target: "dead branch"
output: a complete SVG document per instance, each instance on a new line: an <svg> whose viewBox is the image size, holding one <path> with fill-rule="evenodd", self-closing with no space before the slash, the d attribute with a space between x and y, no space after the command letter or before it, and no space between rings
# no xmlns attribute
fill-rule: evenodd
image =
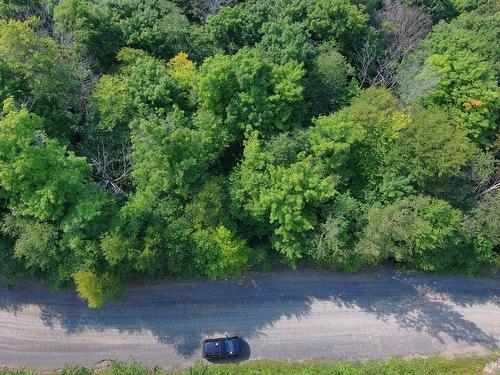
<svg viewBox="0 0 500 375"><path fill-rule="evenodd" d="M127 191L125 187L128 183L130 178L131 166L130 160L131 148L129 142L124 142L118 147L111 147L100 141L92 145L86 144L84 152L90 160L94 168L93 176L98 183L105 189L115 194L123 194Z"/></svg>
<svg viewBox="0 0 500 375"><path fill-rule="evenodd" d="M407 6L398 0L394 0L387 3L376 15L376 22L380 37L379 44L382 50L378 51L366 41L361 50L356 52L360 74L360 80L364 83L370 85L377 85L391 88L398 84L398 68L405 63L409 55L418 49L422 40L428 35L432 28L432 22L431 17L420 8Z"/></svg>

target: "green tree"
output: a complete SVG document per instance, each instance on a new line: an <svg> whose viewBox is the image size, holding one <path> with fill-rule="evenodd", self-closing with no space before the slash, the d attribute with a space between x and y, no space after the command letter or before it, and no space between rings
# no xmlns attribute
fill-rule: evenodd
<svg viewBox="0 0 500 375"><path fill-rule="evenodd" d="M0 18L7 19L24 20L35 17L40 19L43 27L51 28L51 15L56 2L55 0L0 0Z"/></svg>
<svg viewBox="0 0 500 375"><path fill-rule="evenodd" d="M17 110L12 107L12 100L7 100L4 104L4 111L3 116L0 120L0 184L3 198L7 200L7 205L11 210L20 214L32 216L40 220L59 220L64 214L68 206L78 200L82 188L90 178L91 168L84 158L80 157L69 151L56 140L48 138L44 133L42 127L42 119L35 115L31 114L25 109Z"/></svg>
<svg viewBox="0 0 500 375"><path fill-rule="evenodd" d="M359 93L358 83L355 77L355 70L338 51L334 50L325 49L314 58L312 69L310 70L306 89L307 100L313 115L326 114L333 112L346 105Z"/></svg>
<svg viewBox="0 0 500 375"><path fill-rule="evenodd" d="M466 129L470 138L480 145L484 145L490 143L498 127L499 91L494 72L491 66L472 52L461 51L461 52L431 55L426 61L439 80L434 91L426 96L426 100L434 104L450 108L452 112L454 123L459 127Z"/></svg>
<svg viewBox="0 0 500 375"><path fill-rule="evenodd" d="M180 8L170 1L163 0L159 1L155 0L101 0L106 9L111 15L114 21L120 29L127 46L142 49L158 57L163 58L173 57L176 53L186 50L188 41L190 24Z"/></svg>
<svg viewBox="0 0 500 375"><path fill-rule="evenodd" d="M356 252L361 255L366 264L376 264L386 259L391 258L410 268L433 272L449 269L456 265L459 257L460 229L462 214L445 201L424 196L411 196L382 207L375 206L369 209L366 217L367 223L356 246Z"/></svg>
<svg viewBox="0 0 500 375"><path fill-rule="evenodd" d="M273 155L262 151L258 133L253 133L250 139L245 142L244 158L240 169L233 176L232 196L237 205L245 210L271 231L271 242L274 248L284 255L286 260L293 265L313 247L313 238L312 234L317 224L317 210L320 205L328 200L335 194L333 178L325 175L323 168L313 163L312 157L307 157L303 152L298 154L295 161L288 165L279 165L273 164Z"/></svg>
<svg viewBox="0 0 500 375"><path fill-rule="evenodd" d="M415 6L422 8L431 15L434 23L437 23L442 20L449 21L458 15L459 13L455 7L453 0L404 0L408 5Z"/></svg>
<svg viewBox="0 0 500 375"><path fill-rule="evenodd" d="M364 91L353 101L351 105L331 115L320 117L313 121L314 126L310 129L311 147L313 153L327 169L329 173L335 174L340 183L339 188L349 188L355 197L371 191L381 182L382 168L384 159L398 137L401 130L406 127L409 121L409 117L397 110L397 101L386 89L371 88Z"/></svg>
<svg viewBox="0 0 500 375"><path fill-rule="evenodd" d="M270 175L271 185L261 193L260 200L257 205L257 209L261 212L268 212L270 223L276 227L271 240L275 248L286 256L292 263L313 247L311 233L317 225L317 218L316 209L335 194L333 178L325 177L321 167L314 166L310 157L298 161L287 168L278 166L270 169Z"/></svg>
<svg viewBox="0 0 500 375"><path fill-rule="evenodd" d="M167 66L163 61L146 56L141 56L130 64L124 66L124 75L128 93L133 99L133 109L142 116L147 116L151 114L163 115L169 112L176 101L177 95L177 86L174 80L168 73Z"/></svg>
<svg viewBox="0 0 500 375"><path fill-rule="evenodd" d="M90 270L82 270L75 273L73 277L76 285L76 289L81 298L87 301L89 308L96 308L100 307L108 300L118 299L122 292L118 280L110 274L104 274L100 275Z"/></svg>
<svg viewBox="0 0 500 375"><path fill-rule="evenodd" d="M258 47L269 60L277 64L284 64L292 60L299 62L307 62L311 57L313 53L313 47L308 35L308 33L303 24L299 23L294 23L290 18L278 18L280 19L269 21L262 26L262 33L263 35Z"/></svg>
<svg viewBox="0 0 500 375"><path fill-rule="evenodd" d="M401 132L393 147L386 156L385 165L384 180L379 190L382 199L404 195L405 191L412 191L403 185L395 190L394 179L400 177L405 178L406 184L412 185L418 190L436 193L440 191L443 183L449 183L450 178L462 176L463 168L474 158L475 146L469 141L465 130L454 127L446 113L439 109L433 108L424 110L420 109L413 111L411 123Z"/></svg>
<svg viewBox="0 0 500 375"><path fill-rule="evenodd" d="M368 30L367 26L368 16L365 12L363 5L355 4L347 0L314 0L309 3L307 9L307 17L305 21L308 29L314 41L317 42L333 40L338 43L342 51L347 52L357 42L361 41Z"/></svg>
<svg viewBox="0 0 500 375"><path fill-rule="evenodd" d="M342 186L346 187L350 180L356 173L356 168L360 168L354 164L352 159L354 148L365 139L366 131L362 125L350 119L347 111L341 111L335 114L327 116L321 116L313 120L313 125L309 130L309 135L312 153L319 159L329 173L336 176Z"/></svg>
<svg viewBox="0 0 500 375"><path fill-rule="evenodd" d="M317 233L316 246L310 253L312 260L324 266L334 269L340 268L349 272L357 271L359 267L363 264L365 260L362 253L357 252L355 245L359 234L365 224L363 219L365 209L363 204L350 196L349 194L341 194L336 199L334 203L331 207L325 222L320 224Z"/></svg>
<svg viewBox="0 0 500 375"><path fill-rule="evenodd" d="M134 114L133 107L133 98L131 94L128 90L127 83L122 76L103 75L94 88L89 101L89 121L98 129L104 131L111 131L116 130L114 137L121 131L128 129L128 124L132 119ZM103 136L101 134L96 136Z"/></svg>
<svg viewBox="0 0 500 375"><path fill-rule="evenodd" d="M500 242L500 219L499 215L500 205L500 195L497 191L485 195L475 206L472 210L464 219L462 223L461 231L465 240L463 246L463 255L456 260L460 262L459 270L463 272L474 273L482 264L497 269L500 265L500 256L498 249Z"/></svg>
<svg viewBox="0 0 500 375"><path fill-rule="evenodd" d="M206 31L210 37L215 46L221 50L228 53L234 53L246 46L252 47L262 38L261 29L262 25L273 17L275 8L271 1L250 1L231 7L223 7L217 14L209 16L206 21Z"/></svg>
<svg viewBox="0 0 500 375"><path fill-rule="evenodd" d="M220 125L220 119L207 111L201 111L194 115L192 122L180 109L174 108L165 118L151 117L133 122L131 135L132 145L132 174L136 182L138 189L152 189L156 192L169 192L187 196L189 191L189 187L199 179L208 166L216 160L228 144L228 135L224 133Z"/></svg>
<svg viewBox="0 0 500 375"><path fill-rule="evenodd" d="M114 224L113 228L102 236L100 245L106 258L113 266L113 270L124 279L128 279L135 273L151 276L171 275L178 276L194 275L196 271L193 265L192 250L195 246L192 237L192 224L184 213L182 202L171 196L154 193L150 189L146 191L138 191L131 195L125 204L121 207Z"/></svg>
<svg viewBox="0 0 500 375"><path fill-rule="evenodd" d="M103 191L90 183L91 167L84 158L79 157L55 140L47 137L42 129L42 120L25 109L17 110L12 107L12 100L7 100L4 105L4 114L0 121L0 177L1 195L10 214L9 219L4 222L4 233L10 237L14 244L14 256L23 259L24 267L33 271L44 271L44 276L54 284L59 285L71 280L73 272L81 266L88 265L106 267L98 262L103 259L95 248L95 241L107 227L114 210L114 201Z"/></svg>
<svg viewBox="0 0 500 375"><path fill-rule="evenodd" d="M8 236L16 239L14 247L14 256L22 260L25 268L34 271L43 271L41 272L53 271L55 267L60 261L61 254L58 245L58 239L59 235L56 227L52 224L44 222L44 223L19 217L9 215L3 219L2 230Z"/></svg>
<svg viewBox="0 0 500 375"><path fill-rule="evenodd" d="M186 214L191 220L193 228L197 230L210 227L214 228L221 224L231 224L231 217L228 217L227 194L224 184L224 179L215 177L206 181L199 190L194 195L190 202L186 204L185 208Z"/></svg>
<svg viewBox="0 0 500 375"><path fill-rule="evenodd" d="M223 226L214 228L201 230L194 233L196 248L194 256L196 266L200 275L207 276L214 279L218 278L234 276L241 276L242 272L248 267L251 251L247 246L244 240L236 237L230 230Z"/></svg>
<svg viewBox="0 0 500 375"><path fill-rule="evenodd" d="M431 103L448 108L452 111L454 124L459 127L466 129L470 138L482 147L487 147L493 141L497 128L499 104L498 89L498 74L500 67L497 57L500 53L497 41L499 14L494 4L483 6L469 13L464 13L449 23L441 23L435 26L431 34L422 44L422 52L423 66L417 71L416 79L418 85L429 81L431 86L420 95L426 103Z"/></svg>
<svg viewBox="0 0 500 375"><path fill-rule="evenodd" d="M434 26L432 32L426 40L424 40L422 46L427 55L434 54L456 53L462 51L470 51L477 55L494 67L497 78L500 67L500 61L496 58L500 53L500 47L496 42L498 39L498 24L500 21L500 15L498 11L498 4L492 3L483 6L470 12L466 12L462 14L448 23L441 23Z"/></svg>
<svg viewBox="0 0 500 375"><path fill-rule="evenodd" d="M84 130L87 136L99 139L104 137L109 143L118 140L122 142L129 137L130 124L134 119L147 117L151 115L157 115L162 116L171 111L175 103L180 105L187 106L189 85L178 75L186 74L179 71L180 68L151 57L142 51L129 48L123 48L118 55L118 59L122 62L118 74L101 76L90 97L89 104L88 128ZM195 77L196 71L188 72ZM112 136L105 136L108 132ZM190 63L186 58L185 63Z"/></svg>
<svg viewBox="0 0 500 375"><path fill-rule="evenodd" d="M298 63L291 61L284 65L276 65L263 58L258 50L244 49L234 56L216 55L206 60L200 68L199 95L203 106L224 119L225 126L229 128L233 134L237 134L244 130L254 129L260 131L264 134L271 134L298 126L304 109L301 80L304 73L303 69Z"/></svg>
<svg viewBox="0 0 500 375"><path fill-rule="evenodd" d="M116 54L123 43L121 33L116 24L112 22L111 15L96 4L85 0L61 0L54 9L54 29L58 34L71 40L72 47L75 52L81 59L86 58L93 59L95 62L94 71L106 71L114 64Z"/></svg>
<svg viewBox="0 0 500 375"><path fill-rule="evenodd" d="M39 35L33 30L36 25L34 18L24 22L9 20L0 20L0 85L1 101L12 95L18 102L25 103L32 111L45 119L45 128L49 135L58 136L64 139L71 133L71 126L77 122L82 101L80 97L83 79L87 74L66 51L59 48L53 39L47 36Z"/></svg>
<svg viewBox="0 0 500 375"><path fill-rule="evenodd" d="M486 5L494 4L495 3L488 0L453 0L453 5L456 10L459 14L472 11L478 8L479 7Z"/></svg>

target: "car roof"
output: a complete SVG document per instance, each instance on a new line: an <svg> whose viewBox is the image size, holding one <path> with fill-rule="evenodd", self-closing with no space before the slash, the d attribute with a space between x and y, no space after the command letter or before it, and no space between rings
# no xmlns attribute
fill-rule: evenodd
<svg viewBox="0 0 500 375"><path fill-rule="evenodd" d="M204 340L203 345L204 353L207 355L217 355L226 354L225 349L224 342L227 338L218 338L216 339L210 339Z"/></svg>

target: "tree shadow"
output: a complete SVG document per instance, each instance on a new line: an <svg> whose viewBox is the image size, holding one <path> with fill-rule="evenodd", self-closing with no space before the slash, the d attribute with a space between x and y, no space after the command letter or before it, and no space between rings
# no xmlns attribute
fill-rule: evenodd
<svg viewBox="0 0 500 375"><path fill-rule="evenodd" d="M246 338L254 338L264 334L265 328L284 318L302 319L308 316L315 301L328 301L340 307L357 308L383 321L394 320L402 328L412 329L429 335L441 342L446 335L456 341L481 346L490 350L498 349L498 338L485 332L473 322L461 315L457 308L485 304L500 306L500 284L497 278L468 278L456 276L432 276L413 273L398 273L382 270L372 274L350 275L320 271L281 272L247 277L243 280L217 281L176 282L128 288L126 296L120 301L107 304L102 309L91 310L71 291L54 292L34 284L9 289L0 285L0 309L16 314L29 305L35 305L41 310L40 317L47 327L60 326L69 334L91 329L99 331L110 329L131 333L147 330L153 334L159 342L174 346L178 353L188 359L200 348L200 342L204 338L225 333Z"/></svg>

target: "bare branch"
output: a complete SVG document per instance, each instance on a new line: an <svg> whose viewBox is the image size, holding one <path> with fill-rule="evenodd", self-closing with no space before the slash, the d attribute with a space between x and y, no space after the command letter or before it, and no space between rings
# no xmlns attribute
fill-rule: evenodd
<svg viewBox="0 0 500 375"><path fill-rule="evenodd" d="M406 60L408 56L419 48L421 42L428 34L432 28L432 22L431 17L420 8L416 7L409 7L398 0L394 0L387 3L382 9L377 12L376 17L377 28L381 37L379 44L382 50L378 52L374 47L365 42L360 52L356 51L358 62L358 68L360 72L360 80L364 83L370 85L377 85L391 88L398 84L398 69ZM371 75L371 70L375 73Z"/></svg>
<svg viewBox="0 0 500 375"><path fill-rule="evenodd" d="M204 0L200 5L199 9L201 14L201 19L205 19L208 15L217 13L217 12L220 8L224 6L228 6L237 2L239 0Z"/></svg>
<svg viewBox="0 0 500 375"><path fill-rule="evenodd" d="M129 142L124 142L118 147L111 147L102 141L91 145L87 144L81 149L88 157L94 168L93 176L103 188L115 194L124 194L130 178L131 166L130 160L131 148Z"/></svg>

